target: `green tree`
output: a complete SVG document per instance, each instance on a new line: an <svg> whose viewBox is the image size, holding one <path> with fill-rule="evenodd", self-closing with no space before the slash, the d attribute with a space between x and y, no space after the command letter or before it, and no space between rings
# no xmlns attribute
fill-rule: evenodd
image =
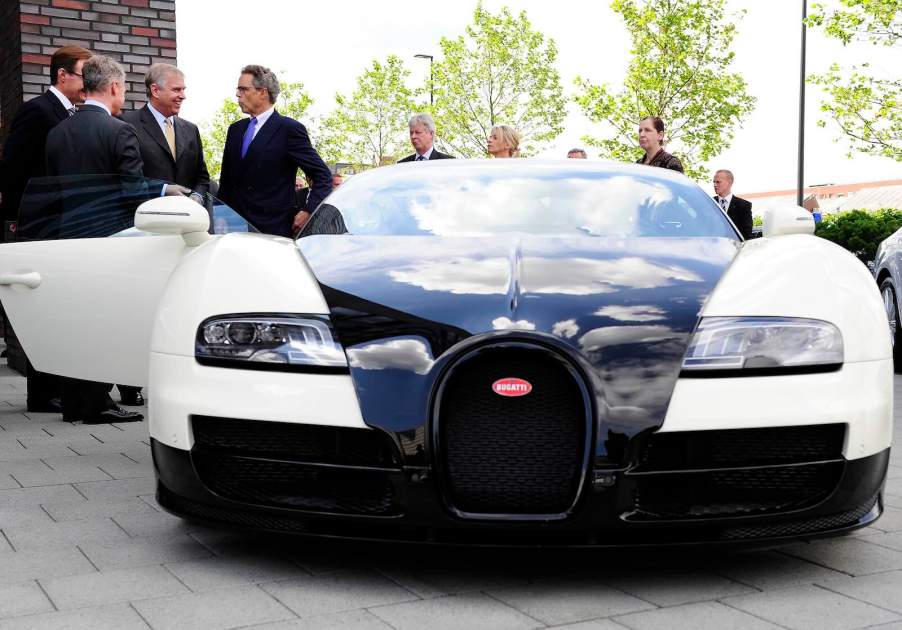
<svg viewBox="0 0 902 630"><path fill-rule="evenodd" d="M442 38L440 43L443 59L434 63L432 87L434 102L432 109L438 128L438 143L443 149L461 157L483 157L487 155L487 137L495 124L507 124L516 128L522 135L521 149L525 155L534 152L541 143L551 140L562 132L565 115L565 101L559 75L556 68L557 50L554 41L533 28L524 11L516 17L504 6L496 16L484 9L480 2L475 9L472 24L466 27L466 35L454 39Z"/></svg>
<svg viewBox="0 0 902 630"><path fill-rule="evenodd" d="M594 122L606 124L608 133L601 137L584 136L585 143L599 148L603 156L617 160L634 161L642 155L637 136L638 123L646 116L660 116L665 122L667 147L680 158L688 175L697 179L706 177L708 172L704 164L730 145L735 130L754 108L757 99L747 93L746 83L740 75L729 71L735 55L730 49L742 12L725 19L724 0L613 0L611 8L621 16L632 39L631 58L622 89L617 90L607 85L596 85L581 77L575 79L579 91L576 100L583 112Z"/></svg>
<svg viewBox="0 0 902 630"><path fill-rule="evenodd" d="M902 81L895 77L879 76L873 73L868 62L845 70L838 64L833 64L827 72L810 77L809 81L822 87L828 96L821 104L821 110L825 117L817 122L822 127L827 126L827 119L832 119L850 148L849 157L855 152L886 157L902 162ZM822 28L825 34L839 40L845 45L857 40L864 40L881 47L894 47L902 43L902 0L838 0L830 10L822 4L815 5L808 25Z"/></svg>
<svg viewBox="0 0 902 630"><path fill-rule="evenodd" d="M398 57L391 54L382 64L376 59L357 79L357 86L349 96L339 94L335 96L336 107L322 122L318 148L326 160L348 162L361 166L378 166L384 158L393 158L409 148L407 120L415 108L413 93L405 84L405 80L410 74Z"/></svg>
<svg viewBox="0 0 902 630"><path fill-rule="evenodd" d="M220 175L223 151L229 126L240 119L243 115L235 99L225 99L211 120L201 125L204 150L204 156L211 179L218 179ZM280 114L296 119L302 118L313 101L310 96L304 91L302 82L280 82L280 93L277 99L276 107Z"/></svg>

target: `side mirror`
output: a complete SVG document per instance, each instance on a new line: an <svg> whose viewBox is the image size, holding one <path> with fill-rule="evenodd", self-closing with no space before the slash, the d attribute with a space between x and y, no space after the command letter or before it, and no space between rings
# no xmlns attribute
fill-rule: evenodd
<svg viewBox="0 0 902 630"><path fill-rule="evenodd" d="M163 196L143 202L137 209L134 222L137 229L148 232L166 234L181 234L188 246L197 246L209 238L210 216L205 208L187 197L179 196Z"/></svg>
<svg viewBox="0 0 902 630"><path fill-rule="evenodd" d="M814 234L815 228L815 222L813 216L805 209L799 206L792 205L768 208L763 215L763 224L762 237L768 237L792 234Z"/></svg>

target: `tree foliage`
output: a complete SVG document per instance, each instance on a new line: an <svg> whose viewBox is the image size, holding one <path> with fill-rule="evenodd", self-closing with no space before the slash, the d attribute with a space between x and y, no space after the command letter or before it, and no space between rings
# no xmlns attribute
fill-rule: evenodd
<svg viewBox="0 0 902 630"><path fill-rule="evenodd" d="M211 179L218 180L220 174L223 154L228 128L232 124L241 119L243 115L235 99L224 99L222 106L216 112L211 120L201 125L201 132L204 151L204 157ZM305 91L301 82L280 82L280 92L276 104L276 108L281 114L296 119L302 118L313 101Z"/></svg>
<svg viewBox="0 0 902 630"><path fill-rule="evenodd" d="M849 158L855 152L886 157L902 162L902 80L895 77L876 76L868 63L846 69L834 63L826 73L814 75L808 80L824 88L827 97L821 104L821 111L826 116L817 123L825 127L828 120L832 120L849 146ZM902 0L837 0L832 9L816 4L808 21L809 25L822 28L827 35L841 41L844 45L856 40L868 41L876 46L897 47L902 43Z"/></svg>
<svg viewBox="0 0 902 630"><path fill-rule="evenodd" d="M473 21L466 29L466 35L451 39L442 37L440 44L443 59L434 63L432 87L434 102L432 109L438 128L438 143L444 149L460 157L483 157L487 155L487 138L492 127L499 124L511 125L522 134L521 150L525 155L534 152L541 144L554 138L562 132L565 115L565 101L559 74L556 68L557 50L554 41L533 28L524 11L515 16L504 6L497 15L484 9L480 2L474 10Z"/></svg>
<svg viewBox="0 0 902 630"><path fill-rule="evenodd" d="M872 212L861 210L853 210L825 216L816 229L816 235L831 241L848 250L864 262L874 259L878 245L902 226L902 209L883 209Z"/></svg>
<svg viewBox="0 0 902 630"><path fill-rule="evenodd" d="M735 55L730 49L741 13L725 18L723 0L613 0L611 8L621 16L632 39L631 58L622 90L606 85L596 85L579 76L576 81L579 91L576 101L591 121L606 124L610 133L601 137L583 137L587 144L600 148L603 157L633 162L643 154L638 143L638 124L645 116L658 116L665 120L667 149L679 155L688 176L696 178L708 176L704 164L730 145L735 130L754 108L757 99L747 93L746 83L740 75L729 71Z"/></svg>
<svg viewBox="0 0 902 630"><path fill-rule="evenodd" d="M361 166L378 166L387 158L394 159L402 153L409 151L408 128L408 119L415 109L414 94L404 83L410 73L398 57L391 54L382 64L376 59L357 79L357 86L349 96L335 94L335 108L323 121L319 136L318 149L325 159L335 162L348 162Z"/></svg>

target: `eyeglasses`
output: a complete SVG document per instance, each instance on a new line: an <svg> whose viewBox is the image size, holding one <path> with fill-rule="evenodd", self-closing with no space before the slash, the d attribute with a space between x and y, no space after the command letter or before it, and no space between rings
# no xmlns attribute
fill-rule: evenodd
<svg viewBox="0 0 902 630"><path fill-rule="evenodd" d="M70 71L66 70L67 74L81 78L83 78L83 75L75 72L74 71Z"/></svg>
<svg viewBox="0 0 902 630"><path fill-rule="evenodd" d="M247 92L249 90L254 89L259 90L264 88L260 88L253 86L240 86L240 85L236 87L236 91L243 93Z"/></svg>

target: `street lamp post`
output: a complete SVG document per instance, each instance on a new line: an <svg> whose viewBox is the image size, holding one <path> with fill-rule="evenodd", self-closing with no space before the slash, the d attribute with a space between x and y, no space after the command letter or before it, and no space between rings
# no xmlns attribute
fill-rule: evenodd
<svg viewBox="0 0 902 630"><path fill-rule="evenodd" d="M430 106L434 105L434 99L433 82L434 78L433 73L433 55L423 54L415 54L414 58L429 59L430 65Z"/></svg>
<svg viewBox="0 0 902 630"><path fill-rule="evenodd" d="M804 187L804 142L805 120L805 96L806 62L806 36L807 0L802 0L802 20L801 43L800 82L799 119L798 164L797 202L800 207L803 203Z"/></svg>

